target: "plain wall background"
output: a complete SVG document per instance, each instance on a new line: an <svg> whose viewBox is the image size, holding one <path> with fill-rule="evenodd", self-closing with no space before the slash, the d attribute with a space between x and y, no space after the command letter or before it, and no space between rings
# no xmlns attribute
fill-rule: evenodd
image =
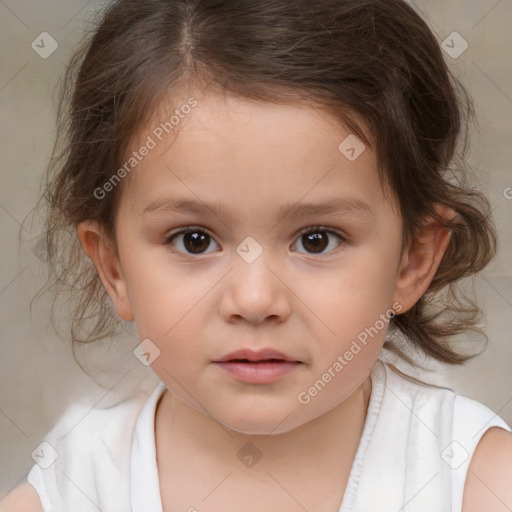
<svg viewBox="0 0 512 512"><path fill-rule="evenodd" d="M52 98L53 90L72 50L90 24L91 16L104 2L80 0L25 1L5 0L0 2L1 42L0 98L1 116L0 260L0 310L2 326L0 389L0 498L25 478L34 462L30 455L70 401L79 400L91 405L107 403L135 386L152 385L156 377L133 356L132 351L137 345L136 333L130 325L116 347L86 347L86 353L97 369L96 376L107 389L99 386L79 368L68 345L54 333L48 321L50 303L38 301L30 314L30 301L43 282L44 263L33 246L37 240L38 226L22 223L38 198L39 185L54 143L56 106ZM484 327L491 341L486 352L465 366L456 368L433 365L435 372L421 375L424 380L453 388L459 393L484 403L508 422L512 424L512 338L512 227L512 60L511 56L512 40L509 22L512 17L512 3L507 0L453 0L449 2L419 0L413 4L422 11L441 42L455 30L468 42L468 49L458 58L445 57L473 97L479 122L478 132L473 129L470 161L478 176L478 185L491 199L500 237L500 251L497 258L475 282L480 303L486 314ZM41 58L30 45L43 32L48 32L58 43L58 49L46 59ZM33 240L19 245L19 231L25 238Z"/></svg>

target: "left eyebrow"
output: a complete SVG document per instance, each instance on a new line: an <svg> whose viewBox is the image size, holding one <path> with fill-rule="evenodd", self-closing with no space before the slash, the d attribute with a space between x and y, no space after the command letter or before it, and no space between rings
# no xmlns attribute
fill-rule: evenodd
<svg viewBox="0 0 512 512"><path fill-rule="evenodd" d="M283 205L277 212L276 217L280 219L290 215L297 218L319 215L347 213L356 213L368 215L374 215L369 205L363 201L357 198L348 197L332 198L328 201L319 203L299 203Z"/></svg>
<svg viewBox="0 0 512 512"><path fill-rule="evenodd" d="M333 198L325 202L317 203L289 203L282 206L278 209L275 215L275 220L280 220L291 214L294 218L301 218L310 216L340 213L354 213L366 215L374 215L369 205L360 199L353 197L341 197L337 198ZM224 205L213 203L209 203L182 198L162 198L154 201L145 207L143 211L143 215L154 213L173 213L186 212L190 213L201 214L212 212L221 219L223 217L232 221L240 216Z"/></svg>

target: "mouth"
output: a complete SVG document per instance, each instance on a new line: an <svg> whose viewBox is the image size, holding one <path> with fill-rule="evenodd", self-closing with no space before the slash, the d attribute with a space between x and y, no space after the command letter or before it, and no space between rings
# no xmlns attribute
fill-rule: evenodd
<svg viewBox="0 0 512 512"><path fill-rule="evenodd" d="M267 348L256 351L249 349L243 349L232 352L213 362L232 362L232 361L249 363L274 362L302 362L293 357L287 355L283 353L270 348Z"/></svg>
<svg viewBox="0 0 512 512"><path fill-rule="evenodd" d="M303 362L294 359L276 351L267 349L257 352L246 350L232 353L214 362L224 373L242 382L253 384L267 384L275 381L291 373L303 365Z"/></svg>

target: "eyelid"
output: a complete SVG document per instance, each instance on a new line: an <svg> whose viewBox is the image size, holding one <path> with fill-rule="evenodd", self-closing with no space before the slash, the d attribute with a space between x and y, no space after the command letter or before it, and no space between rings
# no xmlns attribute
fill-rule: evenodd
<svg viewBox="0 0 512 512"><path fill-rule="evenodd" d="M188 226L183 226L165 235L165 241L169 241L174 237L185 232L192 231L196 230L197 231L203 232L214 238L210 231L208 229L201 226L195 225L192 225Z"/></svg>
<svg viewBox="0 0 512 512"><path fill-rule="evenodd" d="M297 238L303 234L317 230L320 231L324 231L335 234L344 240L347 240L347 236L335 229L325 226L318 225L314 225L302 229L294 236ZM191 230L195 230L204 232L214 239L215 238L208 229L201 226L192 225L188 226L184 226L166 235L165 238L166 242L169 242L175 236Z"/></svg>
<svg viewBox="0 0 512 512"><path fill-rule="evenodd" d="M310 232L319 231L323 231L334 234L338 236L343 240L347 240L348 237L346 235L334 228L332 228L325 226L318 225L314 226L311 226L303 229L298 232L297 237L307 233Z"/></svg>

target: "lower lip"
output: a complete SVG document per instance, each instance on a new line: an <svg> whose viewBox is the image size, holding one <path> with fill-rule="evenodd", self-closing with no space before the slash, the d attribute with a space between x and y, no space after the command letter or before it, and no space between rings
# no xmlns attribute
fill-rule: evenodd
<svg viewBox="0 0 512 512"><path fill-rule="evenodd" d="M225 371L237 379L248 383L257 384L266 384L275 381L284 376L290 373L303 363L291 361L270 361L253 363L236 361L229 361L225 362L217 362L215 363Z"/></svg>

